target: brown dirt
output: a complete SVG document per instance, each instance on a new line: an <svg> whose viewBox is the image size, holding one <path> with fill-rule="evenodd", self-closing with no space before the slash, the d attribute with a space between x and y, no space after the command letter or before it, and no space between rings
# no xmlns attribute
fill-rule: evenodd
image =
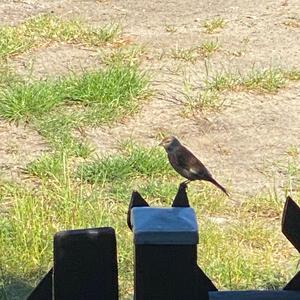
<svg viewBox="0 0 300 300"><path fill-rule="evenodd" d="M99 55L96 50L86 48L82 46L66 44L54 44L46 48L37 49L36 51L12 60L12 65L17 69L19 73L25 76L31 76L42 79L50 76L53 77L63 75L72 72L80 72L84 70L96 68L100 66L100 62Z"/></svg>
<svg viewBox="0 0 300 300"><path fill-rule="evenodd" d="M40 156L42 152L47 150L47 146L44 140L33 130L29 127L23 125L19 125L19 126L2 121L0 121L0 177L8 180L13 179L19 179L23 168L29 163Z"/></svg>
<svg viewBox="0 0 300 300"><path fill-rule="evenodd" d="M171 59L169 54L172 48L200 46L203 41L217 39L223 48L210 59L208 66L209 74L223 70L246 72L253 67L280 66L287 69L300 66L300 28L288 24L295 24L300 18L300 4L299 0L265 1L217 0L200 2L196 0L180 1L138 1L128 0L96 1L28 1L6 2L0 4L0 14L6 13L2 23L14 24L40 12L51 12L68 18L79 17L94 25L100 25L112 21L117 21L123 25L125 34L135 38L138 43L146 44L148 54L143 66L152 72L154 80L153 85L158 94L145 104L137 115L111 127L87 128L87 134L95 145L99 154L117 148L118 141L129 138L138 140L148 145L156 145L159 132L167 132L177 135L203 160L220 181L228 183L233 191L239 194L255 193L267 188L271 188L276 177L276 186L280 187L285 178L275 166L278 161L286 158L286 152L291 145L300 147L299 131L300 127L300 82L292 83L276 94L232 93L225 95L228 103L221 112L183 116L182 93L183 79L189 77L193 81L202 81L206 76L206 67L203 59L199 59L195 64ZM89 66L96 58L87 50L63 45L35 51L13 60L20 72L26 70L26 62L34 60L33 72L39 75L54 74L66 71L70 66ZM204 20L222 16L226 21L225 28L214 34L207 34L202 25ZM171 25L176 32L168 32L167 25ZM8 143L12 137L8 134L6 138ZM272 178L264 176L273 172Z"/></svg>

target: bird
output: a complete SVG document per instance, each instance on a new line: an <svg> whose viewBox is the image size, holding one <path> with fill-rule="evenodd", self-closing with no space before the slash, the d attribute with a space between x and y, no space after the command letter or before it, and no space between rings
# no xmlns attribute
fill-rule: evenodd
<svg viewBox="0 0 300 300"><path fill-rule="evenodd" d="M169 161L172 166L179 174L187 179L187 180L182 183L186 185L192 181L197 180L202 180L210 182L221 190L229 197L229 194L225 188L221 184L216 181L208 170L201 161L174 136L168 136L161 141L159 145L164 147L167 153Z"/></svg>

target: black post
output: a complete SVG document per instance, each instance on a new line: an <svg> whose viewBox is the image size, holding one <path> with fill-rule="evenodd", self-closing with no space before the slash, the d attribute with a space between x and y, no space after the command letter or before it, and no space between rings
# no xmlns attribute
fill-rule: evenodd
<svg viewBox="0 0 300 300"><path fill-rule="evenodd" d="M60 232L55 235L54 242L54 292L55 300L65 300L69 299L84 300L118 300L117 258L115 233L113 228L107 228L99 228L79 230L73 230Z"/></svg>
<svg viewBox="0 0 300 300"><path fill-rule="evenodd" d="M300 252L300 207L296 203L291 197L287 197L284 209L282 220L282 231L289 241L293 244L296 249ZM296 290L300 291L300 272L298 272L284 288L286 290Z"/></svg>
<svg viewBox="0 0 300 300"><path fill-rule="evenodd" d="M53 299L52 290L53 285L52 284L53 269L51 268L50 270L39 283L36 287L31 293L28 297L27 300L51 300Z"/></svg>
<svg viewBox="0 0 300 300"><path fill-rule="evenodd" d="M169 299L176 300L202 300L209 299L208 292L217 290L211 281L197 265L197 257L198 227L194 210L188 206L188 200L185 191L185 187L181 186L176 197L172 208L152 208L146 203L137 207L131 204L130 209L130 215L131 226L134 234L135 250L135 300L165 300Z"/></svg>

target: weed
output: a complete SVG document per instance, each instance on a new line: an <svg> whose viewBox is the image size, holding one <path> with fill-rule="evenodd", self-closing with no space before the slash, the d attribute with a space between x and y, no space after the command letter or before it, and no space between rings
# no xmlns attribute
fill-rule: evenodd
<svg viewBox="0 0 300 300"><path fill-rule="evenodd" d="M218 41L206 41L205 43L204 41L199 50L202 55L203 56L208 58L212 56L216 51L220 49L220 45Z"/></svg>
<svg viewBox="0 0 300 300"><path fill-rule="evenodd" d="M174 33L178 30L177 29L175 25L167 24L166 23L165 28L166 32L173 33Z"/></svg>
<svg viewBox="0 0 300 300"><path fill-rule="evenodd" d="M207 33L213 33L219 31L219 30L224 28L225 24L226 24L224 19L220 17L216 18L210 20L207 20L205 21L203 26L205 27Z"/></svg>
<svg viewBox="0 0 300 300"><path fill-rule="evenodd" d="M201 92L197 91L192 92L194 93L184 93L187 109L189 111L196 111L215 110L213 111L219 110L219 109L222 105L222 101L221 101L219 93L215 90L205 90Z"/></svg>
<svg viewBox="0 0 300 300"><path fill-rule="evenodd" d="M277 68L268 68L262 70L254 69L247 74L243 75L241 74L228 72L218 73L206 82L207 86L205 87L208 89L215 89L219 91L234 90L232 91L248 90L262 92L266 93L271 92L277 92L281 88L285 86L288 80L299 80L298 73L300 72L295 69L290 71Z"/></svg>
<svg viewBox="0 0 300 300"><path fill-rule="evenodd" d="M185 49L177 47L176 48L171 50L171 57L175 59L181 60L193 63L197 60L198 57L197 48L191 48Z"/></svg>
<svg viewBox="0 0 300 300"><path fill-rule="evenodd" d="M283 71L284 74L284 78L288 80L295 81L299 81L300 79L300 70L298 69L290 69L292 70L287 70Z"/></svg>
<svg viewBox="0 0 300 300"><path fill-rule="evenodd" d="M122 48L118 48L111 51L107 54L103 51L104 56L102 60L106 64L111 66L116 65L135 66L140 64L142 57L145 53L146 51L144 47L136 46L130 46L132 47Z"/></svg>
<svg viewBox="0 0 300 300"><path fill-rule="evenodd" d="M223 91L230 90L235 90L239 88L240 88L241 82L241 77L240 77L236 74L231 73L227 72L222 72L224 73L218 73L210 79L209 78L206 82L206 89L209 90Z"/></svg>
<svg viewBox="0 0 300 300"><path fill-rule="evenodd" d="M270 68L271 69L261 70L263 71L258 70L254 70L247 75L242 82L242 84L246 89L251 90L256 90L264 92L275 92L285 85L286 81L284 77L284 73L282 70L278 69Z"/></svg>
<svg viewBox="0 0 300 300"><path fill-rule="evenodd" d="M283 22L283 24L289 27L296 28L300 28L300 19L298 18L289 18L289 19Z"/></svg>

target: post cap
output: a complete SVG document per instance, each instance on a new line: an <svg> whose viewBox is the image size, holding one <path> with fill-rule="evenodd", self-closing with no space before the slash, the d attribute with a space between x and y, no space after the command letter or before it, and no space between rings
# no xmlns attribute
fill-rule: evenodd
<svg viewBox="0 0 300 300"><path fill-rule="evenodd" d="M133 207L131 210L131 221L133 229L135 244L155 244L178 245L197 244L199 240L198 231L198 226L195 212L192 208L188 207L157 208L149 207Z"/></svg>

